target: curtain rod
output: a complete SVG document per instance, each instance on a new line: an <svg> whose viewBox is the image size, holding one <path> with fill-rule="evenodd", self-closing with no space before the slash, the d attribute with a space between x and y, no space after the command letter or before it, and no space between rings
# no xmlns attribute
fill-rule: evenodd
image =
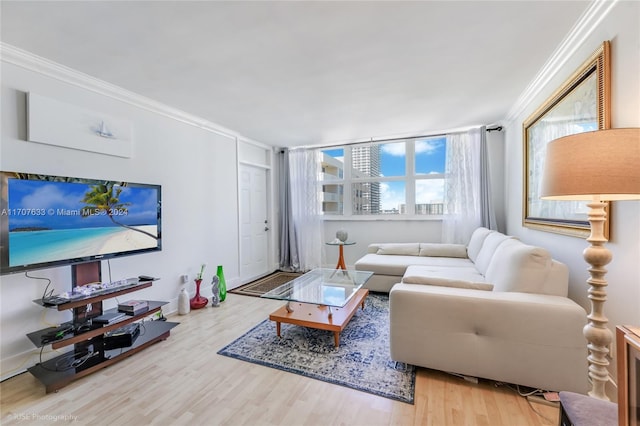
<svg viewBox="0 0 640 426"><path fill-rule="evenodd" d="M447 135L444 133L441 134L434 134L415 136L399 137L395 138L381 139L374 139L358 141L343 143L335 143L319 145L292 147L288 150L297 149L311 149L320 148L343 147L356 145L360 145L368 143L388 142L412 139L431 137L437 137L445 136Z"/></svg>
<svg viewBox="0 0 640 426"><path fill-rule="evenodd" d="M344 143L333 143L325 145L305 146L287 148L290 150L295 149L326 148L348 146L357 145L361 145L367 143L389 142L396 141L411 139L439 137L447 136L447 134L456 133L459 132L449 132L447 133L438 133L423 135L400 137L395 138L379 139L374 139L359 141ZM486 132L498 131L502 131L503 127L501 126L497 126L490 128L485 128Z"/></svg>

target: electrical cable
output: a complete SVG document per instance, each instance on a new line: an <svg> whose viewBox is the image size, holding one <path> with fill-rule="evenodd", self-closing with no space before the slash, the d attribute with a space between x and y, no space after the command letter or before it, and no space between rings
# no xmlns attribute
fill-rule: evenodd
<svg viewBox="0 0 640 426"><path fill-rule="evenodd" d="M146 333L146 328L144 323L144 319L143 321L140 321L139 323L141 330L139 336L144 336Z"/></svg>
<svg viewBox="0 0 640 426"><path fill-rule="evenodd" d="M520 396L526 397L529 396L542 396L545 392L544 390L540 389L536 389L532 391L528 392L524 392L520 391L520 385L516 385L516 390Z"/></svg>
<svg viewBox="0 0 640 426"><path fill-rule="evenodd" d="M71 356L69 356L62 358L55 363L56 367L56 371L65 371L74 368L80 367L90 359L98 355L98 352L88 351L77 358L81 354L75 353Z"/></svg>
<svg viewBox="0 0 640 426"><path fill-rule="evenodd" d="M55 369L50 368L45 366L42 360L42 354L44 349L44 345L40 350L39 363L40 367L48 371L56 372L65 371L70 369L79 367L86 363L90 359L100 354L98 352L91 351L79 352L70 352L69 355L65 356L61 358L55 362Z"/></svg>
<svg viewBox="0 0 640 426"><path fill-rule="evenodd" d="M532 404L528 396L538 396L544 398L545 391L541 389L535 389L528 392L524 392L520 390L520 385L516 385L515 389L511 384L500 382L495 382L496 387L504 385L511 390L515 392L521 397L525 398L531 410L540 417L552 424L556 421L550 419L536 409Z"/></svg>
<svg viewBox="0 0 640 426"><path fill-rule="evenodd" d="M111 283L113 282L112 279L111 268L110 264L110 260L108 258L107 262L108 272L109 281L107 282Z"/></svg>
<svg viewBox="0 0 640 426"><path fill-rule="evenodd" d="M53 288L49 291L47 291L52 282L51 279L44 277L40 277L30 276L26 270L25 273L25 277L32 279L39 280L47 281L47 284L43 292L42 299L52 296L55 290Z"/></svg>
<svg viewBox="0 0 640 426"><path fill-rule="evenodd" d="M48 311L47 307L42 309L41 319L41 323L42 323L48 326L53 327L59 326L59 324L51 323L47 321L46 320L46 314Z"/></svg>
<svg viewBox="0 0 640 426"><path fill-rule="evenodd" d="M545 420L549 423L551 424L556 423L551 419L550 419L543 414L537 410L536 410L532 404L530 399L526 397L525 398L528 404L532 411Z"/></svg>

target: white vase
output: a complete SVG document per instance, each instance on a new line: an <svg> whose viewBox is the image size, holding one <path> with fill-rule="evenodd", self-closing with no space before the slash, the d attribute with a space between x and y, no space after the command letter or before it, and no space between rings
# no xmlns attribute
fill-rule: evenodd
<svg viewBox="0 0 640 426"><path fill-rule="evenodd" d="M182 288L179 295L178 300L178 313L181 315L185 315L189 313L190 311L190 302L189 295L186 290L185 288Z"/></svg>

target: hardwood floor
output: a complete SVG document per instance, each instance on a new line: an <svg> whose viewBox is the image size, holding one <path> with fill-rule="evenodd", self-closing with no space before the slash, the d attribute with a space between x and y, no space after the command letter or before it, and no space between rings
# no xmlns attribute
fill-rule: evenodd
<svg viewBox="0 0 640 426"><path fill-rule="evenodd" d="M0 383L0 421L2 425L23 424L138 425L146 424L167 425L455 425L557 425L558 409L539 403L530 403L510 388L483 381L473 384L445 373L424 369L418 369L414 406L293 374L217 355L218 350L267 317L283 302L230 294L218 309L208 307L185 316L171 316L169 320L182 323L173 329L170 338L110 367L75 382L56 393L45 394L43 385L27 372Z"/></svg>

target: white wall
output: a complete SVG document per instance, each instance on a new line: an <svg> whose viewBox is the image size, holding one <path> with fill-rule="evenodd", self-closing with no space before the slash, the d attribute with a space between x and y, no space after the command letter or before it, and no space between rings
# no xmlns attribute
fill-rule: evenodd
<svg viewBox="0 0 640 426"><path fill-rule="evenodd" d="M523 241L548 248L556 258L567 264L570 270L570 297L590 311L586 281L589 275L581 253L589 244L582 239L533 230L522 226L522 122L541 104L606 40L611 40L612 65L612 127L640 127L640 50L638 32L640 25L640 2L619 2L609 14L570 58L567 63L537 97L516 120L508 124L506 134L506 183L507 233L520 237ZM609 272L606 277L609 284L605 313L609 319L612 332L617 324L640 324L640 202L636 201L615 202L612 208L611 239L607 246L613 252L613 261L608 265Z"/></svg>
<svg viewBox="0 0 640 426"><path fill-rule="evenodd" d="M209 282L218 264L224 265L228 285L233 287L238 278L236 137L214 133L132 105L46 76L2 61L2 93L0 164L1 170L35 172L54 175L121 180L162 185L162 220L163 252L119 258L110 262L113 280L145 274L161 277L152 287L135 293L135 297L171 301L164 312L173 312L181 284L178 277L183 274L196 275L201 263L206 263L205 284ZM133 123L133 158L122 158L30 142L26 141L26 93L31 91L64 102L112 116L126 118ZM70 319L68 312L60 313L52 309L43 309L31 301L41 296L45 286L45 282L26 278L23 273L1 277L0 322L1 326L0 351L3 378L35 363L36 357L28 355L37 351L24 334ZM71 290L70 266L32 272L33 276L50 277L57 292ZM105 309L115 306L115 300L105 301ZM107 279L107 264L103 262L103 280ZM204 296L212 294L207 284L203 289ZM193 294L196 288L192 282L186 287Z"/></svg>

